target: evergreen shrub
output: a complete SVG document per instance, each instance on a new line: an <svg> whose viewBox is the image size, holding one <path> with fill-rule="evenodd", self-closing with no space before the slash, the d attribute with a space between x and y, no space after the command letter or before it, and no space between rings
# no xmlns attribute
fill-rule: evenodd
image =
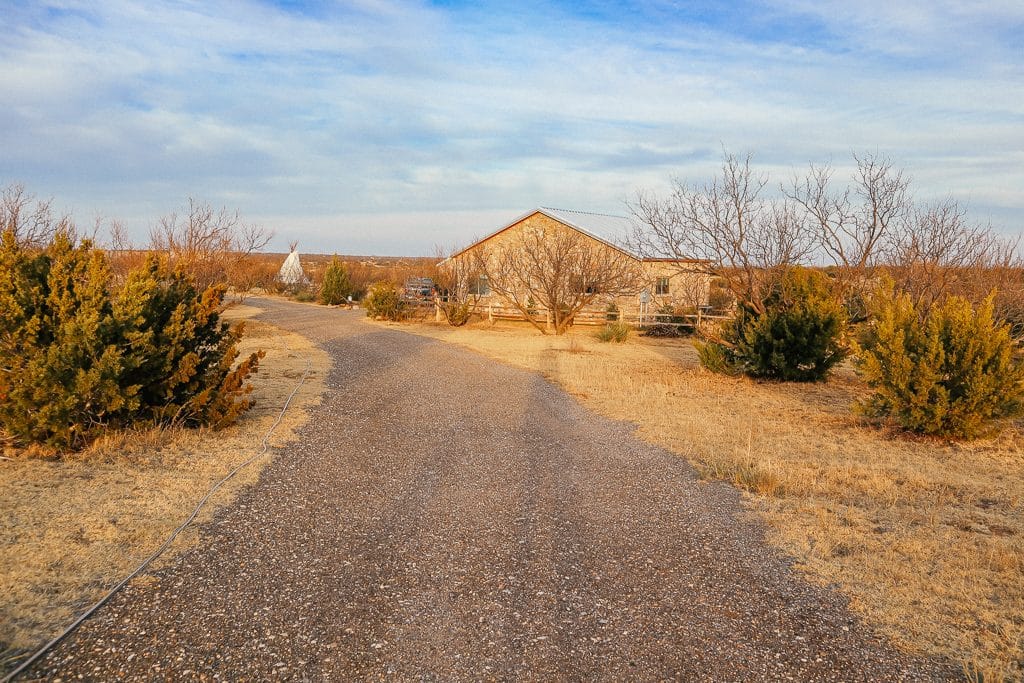
<svg viewBox="0 0 1024 683"><path fill-rule="evenodd" d="M86 241L78 242L65 232L58 232L44 249L27 249L17 241L12 230L0 235L0 390L0 428L15 445L42 444L60 449L81 448L108 429L160 424L226 426L251 404L245 379L258 368L259 352L233 368L242 326L231 327L218 319L224 292L223 285L199 292L185 275L170 272L153 256L141 268L131 272L116 295L111 292L111 273L103 253Z"/></svg>
<svg viewBox="0 0 1024 683"><path fill-rule="evenodd" d="M322 304L329 305L336 305L344 303L353 292L353 288L350 276L343 262L335 256L325 271L319 294L319 299Z"/></svg>
<svg viewBox="0 0 1024 683"><path fill-rule="evenodd" d="M1024 414L1024 366L1010 334L1010 325L994 320L992 295L975 309L966 299L953 296L928 309L915 305L907 293L896 293L890 285L877 293L872 302L873 320L861 336L857 367L875 393L857 405L858 410L869 416L890 418L906 430L917 433L965 438L975 438L991 432L1000 421Z"/></svg>
<svg viewBox="0 0 1024 683"><path fill-rule="evenodd" d="M393 283L386 281L379 281L370 286L363 301L368 316L372 318L394 321L402 320L405 316L406 306L397 288Z"/></svg>
<svg viewBox="0 0 1024 683"><path fill-rule="evenodd" d="M629 324L622 322L613 322L605 325L597 331L596 336L601 342L610 342L621 343L626 341L630 335L631 329Z"/></svg>
<svg viewBox="0 0 1024 683"><path fill-rule="evenodd" d="M738 304L735 318L725 323L721 329L721 340L696 345L702 362L707 369L728 374L742 373L757 378L785 381L819 381L825 379L829 371L847 355L843 342L847 317L842 305L834 295L829 278L824 273L796 266L788 269L775 281L758 309L751 301Z"/></svg>

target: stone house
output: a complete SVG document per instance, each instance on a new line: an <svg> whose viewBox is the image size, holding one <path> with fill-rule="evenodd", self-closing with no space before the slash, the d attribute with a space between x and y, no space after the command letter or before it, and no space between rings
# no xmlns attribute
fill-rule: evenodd
<svg viewBox="0 0 1024 683"><path fill-rule="evenodd" d="M629 268L633 276L617 280L613 291L594 290L591 302L575 317L577 323L606 322L610 309L624 321L635 323L653 319L654 314L669 308L695 310L707 305L711 278L701 266L702 262L690 259L645 258L625 245L632 225L628 217L542 207L524 214L454 254L439 265L442 270L456 262L480 264L482 258L489 264L525 247L526 243L538 244L540 240L551 244L570 236L575 244L584 244L593 255L590 267ZM480 305L491 317L522 318L522 313L507 296L494 292L481 272L488 268L462 268L479 280L470 286L480 295ZM558 261L549 255L547 262ZM580 287L587 288L587 283L580 283Z"/></svg>

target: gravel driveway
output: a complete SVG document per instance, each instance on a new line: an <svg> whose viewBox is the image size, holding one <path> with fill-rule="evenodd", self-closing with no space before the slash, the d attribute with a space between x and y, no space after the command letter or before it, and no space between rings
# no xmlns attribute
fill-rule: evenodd
<svg viewBox="0 0 1024 683"><path fill-rule="evenodd" d="M25 677L160 680L608 680L935 680L955 677L955 667L898 653L856 620L836 593L807 584L764 542L762 527L743 512L737 492L726 485L699 481L683 459L633 437L631 426L594 416L537 375L517 370L443 343L367 324L358 313L258 299L266 320L308 336L328 350L335 360L327 397L295 444L278 452L257 483L202 529L201 543L143 581L135 581Z"/></svg>

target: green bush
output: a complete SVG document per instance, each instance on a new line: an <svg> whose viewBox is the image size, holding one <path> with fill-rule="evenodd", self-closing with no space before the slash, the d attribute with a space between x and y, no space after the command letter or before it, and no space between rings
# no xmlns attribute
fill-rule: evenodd
<svg viewBox="0 0 1024 683"><path fill-rule="evenodd" d="M727 368L730 373L742 373L757 378L787 381L822 381L834 365L842 361L846 354L842 341L847 319L844 309L834 296L829 279L823 273L800 267L792 267L783 273L770 289L759 310L752 303L744 302L738 306L735 318L724 324L721 330L721 341L712 341L697 348L707 369L721 372Z"/></svg>
<svg viewBox="0 0 1024 683"><path fill-rule="evenodd" d="M656 320L657 320L659 324L667 324L678 325L684 322L685 319L681 316L681 311L671 304L664 304L658 308Z"/></svg>
<svg viewBox="0 0 1024 683"><path fill-rule="evenodd" d="M939 305L923 310L916 307L907 293L895 293L889 285L877 294L872 301L873 322L861 336L858 368L875 393L857 406L859 410L869 416L891 418L902 427L916 433L971 438L982 436L993 430L999 421L1024 414L1024 368L1010 335L1009 325L994 321L992 296L975 309L962 297L949 297Z"/></svg>
<svg viewBox="0 0 1024 683"><path fill-rule="evenodd" d="M67 233L58 233L44 249L28 250L19 245L11 230L0 236L0 371L0 428L16 445L42 444L61 449L82 447L108 429L150 424L171 424L224 426L248 407L246 378L258 368L257 353L232 370L242 327L231 328L218 320L224 287L211 287L200 294L185 276L168 273L152 256L144 267L131 273L115 297L110 290L111 274L103 253L86 241L77 244Z"/></svg>
<svg viewBox="0 0 1024 683"><path fill-rule="evenodd" d="M257 370L262 351L252 354L236 367L237 347L244 330L242 322L232 327L220 319L225 287L217 284L199 292L190 276L180 271L171 272L156 256L150 256L143 267L131 273L113 303L124 341L130 346L132 363L121 384L138 387L142 406L131 422L222 428L230 424L252 404L246 396L252 390L245 380Z"/></svg>
<svg viewBox="0 0 1024 683"><path fill-rule="evenodd" d="M325 271L319 294L319 299L322 304L329 305L337 305L346 302L348 297L354 292L351 280L345 265L335 256Z"/></svg>
<svg viewBox="0 0 1024 683"><path fill-rule="evenodd" d="M597 331L596 336L601 342L612 342L621 343L626 341L630 335L631 329L627 323L620 322L610 323L605 325Z"/></svg>
<svg viewBox="0 0 1024 683"><path fill-rule="evenodd" d="M363 304L369 317L377 319L396 321L402 320L405 316L406 303L401 299L399 291L393 283L386 281L380 281L370 286L363 300Z"/></svg>
<svg viewBox="0 0 1024 683"><path fill-rule="evenodd" d="M313 291L307 286L302 286L293 291L292 297L296 302L309 303L316 301L317 298Z"/></svg>
<svg viewBox="0 0 1024 683"><path fill-rule="evenodd" d="M715 342L702 343L694 341L694 345L698 353L699 361L704 368L716 373L732 376L739 374L738 364L734 360L731 349Z"/></svg>
<svg viewBox="0 0 1024 683"><path fill-rule="evenodd" d="M453 297L446 301L441 301L437 304L449 325L456 327L460 327L465 325L471 320L476 308L476 302L469 299L458 300Z"/></svg>

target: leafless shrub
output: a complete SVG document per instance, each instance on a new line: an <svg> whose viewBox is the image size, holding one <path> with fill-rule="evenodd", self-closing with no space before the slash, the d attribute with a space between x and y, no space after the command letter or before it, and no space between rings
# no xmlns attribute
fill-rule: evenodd
<svg viewBox="0 0 1024 683"><path fill-rule="evenodd" d="M973 300L986 297L991 289L1009 283L1004 276L1020 265L1017 240L1002 239L990 228L969 223L965 209L952 199L914 211L910 219L895 232L887 247L886 261L899 288L911 294L915 301L928 305L947 294L956 293Z"/></svg>
<svg viewBox="0 0 1024 683"><path fill-rule="evenodd" d="M55 215L52 206L52 200L40 200L26 191L22 184L11 184L4 188L0 194L0 233L10 232L19 244L27 248L41 248L50 243L56 233L63 232L71 236L76 236L75 227L69 215Z"/></svg>
<svg viewBox="0 0 1024 683"><path fill-rule="evenodd" d="M174 268L183 270L191 275L200 288L217 283L228 283L233 270L268 243L273 234L258 226L241 223L238 212L231 212L224 208L215 211L210 205L189 198L187 215L183 216L173 213L160 219L159 224L151 231L150 250L164 252Z"/></svg>
<svg viewBox="0 0 1024 683"><path fill-rule="evenodd" d="M457 249L450 250L449 255L443 258L442 251L438 249L438 263L434 280L436 287L435 303L449 324L457 327L467 324L477 309L481 297L480 278L481 274L473 258Z"/></svg>

